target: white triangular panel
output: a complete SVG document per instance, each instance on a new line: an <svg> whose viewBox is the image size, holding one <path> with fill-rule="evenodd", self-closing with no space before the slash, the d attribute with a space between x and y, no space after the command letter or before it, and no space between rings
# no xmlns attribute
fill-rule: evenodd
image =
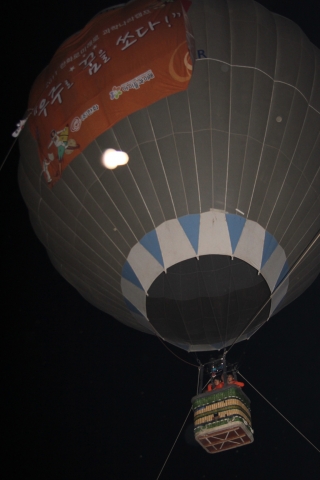
<svg viewBox="0 0 320 480"><path fill-rule="evenodd" d="M201 214L200 219L199 244L198 251L198 255L207 255L211 254L224 255L232 255L232 251L228 227L225 214L220 212L209 211Z"/></svg>
<svg viewBox="0 0 320 480"><path fill-rule="evenodd" d="M242 231L240 238L234 253L234 256L246 262L255 268L260 272L263 251L265 236L265 230L257 223L250 220L247 220Z"/></svg>
<svg viewBox="0 0 320 480"><path fill-rule="evenodd" d="M159 226L156 230L163 258L165 269L167 269L171 266L188 259L196 257L197 255L178 220L174 219L165 222Z"/></svg>
<svg viewBox="0 0 320 480"><path fill-rule="evenodd" d="M138 242L131 250L127 259L130 265L134 271L145 291L147 292L154 280L163 272L163 268L153 256Z"/></svg>

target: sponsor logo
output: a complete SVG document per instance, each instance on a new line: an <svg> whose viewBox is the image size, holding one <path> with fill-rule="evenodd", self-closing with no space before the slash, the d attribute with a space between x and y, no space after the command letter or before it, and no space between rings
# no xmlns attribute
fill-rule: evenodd
<svg viewBox="0 0 320 480"><path fill-rule="evenodd" d="M86 110L80 117L82 121L83 121L94 113L99 110L99 106L100 105L96 104Z"/></svg>
<svg viewBox="0 0 320 480"><path fill-rule="evenodd" d="M149 70L138 76L119 86L114 86L110 92L109 91L110 99L112 100L116 99L117 100L123 92L126 92L132 89L136 90L140 88L140 86L149 81L155 78L154 74L153 74L152 70Z"/></svg>
<svg viewBox="0 0 320 480"><path fill-rule="evenodd" d="M86 110L85 112L80 115L80 119L79 117L75 117L72 121L70 125L70 128L72 132L75 132L80 130L83 121L84 121L90 116L94 113L99 110L99 106L100 105L96 104Z"/></svg>
<svg viewBox="0 0 320 480"><path fill-rule="evenodd" d="M70 126L70 130L73 132L79 131L81 127L82 122L80 118L79 117L75 117L71 122Z"/></svg>

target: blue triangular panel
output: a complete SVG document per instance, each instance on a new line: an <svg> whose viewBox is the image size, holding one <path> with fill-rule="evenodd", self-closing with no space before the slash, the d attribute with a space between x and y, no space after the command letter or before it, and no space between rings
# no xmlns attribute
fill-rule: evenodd
<svg viewBox="0 0 320 480"><path fill-rule="evenodd" d="M232 248L232 252L233 254L236 248L243 230L246 220L246 219L237 215L231 214L226 214L226 218L228 226L230 239Z"/></svg>
<svg viewBox="0 0 320 480"><path fill-rule="evenodd" d="M265 237L263 251L261 266L262 269L263 267L274 251L278 245L277 241L271 234L266 231L265 233Z"/></svg>
<svg viewBox="0 0 320 480"><path fill-rule="evenodd" d="M192 215L188 215L178 218L179 222L181 225L184 231L196 253L198 253L199 234L200 224L200 214L190 214Z"/></svg>
<svg viewBox="0 0 320 480"><path fill-rule="evenodd" d="M287 262L286 261L282 269L276 284L275 286L275 290L277 287L288 272L289 270L289 266Z"/></svg>
<svg viewBox="0 0 320 480"><path fill-rule="evenodd" d="M140 311L129 301L125 298L125 302L128 308L131 312L139 315L143 318L144 318L144 317Z"/></svg>
<svg viewBox="0 0 320 480"><path fill-rule="evenodd" d="M143 290L144 290L139 280L134 271L128 262L125 262L125 263L122 270L122 277L129 281L135 285L139 288Z"/></svg>
<svg viewBox="0 0 320 480"><path fill-rule="evenodd" d="M154 230L144 235L144 236L140 241L140 242L149 253L164 267L164 264L161 251L159 242L156 231Z"/></svg>

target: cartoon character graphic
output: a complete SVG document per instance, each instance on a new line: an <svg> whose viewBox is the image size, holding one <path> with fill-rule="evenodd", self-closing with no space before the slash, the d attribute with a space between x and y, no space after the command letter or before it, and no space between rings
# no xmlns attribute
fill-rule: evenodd
<svg viewBox="0 0 320 480"><path fill-rule="evenodd" d="M59 164L59 174L61 177L61 164L63 160L64 154L70 154L76 149L81 147L74 139L69 139L69 125L67 124L63 129L59 131L53 130L51 132L51 141L48 146L48 150L54 144L57 149L58 158Z"/></svg>
<svg viewBox="0 0 320 480"><path fill-rule="evenodd" d="M49 153L48 156L48 158L44 158L43 161L42 165L43 167L43 171L46 181L48 184L52 182L52 178L50 173L49 168L50 163L54 160L54 155Z"/></svg>
<svg viewBox="0 0 320 480"><path fill-rule="evenodd" d="M68 143L69 129L68 124L64 129L59 131L53 130L51 132L51 139L52 139L48 147L49 149L53 144L57 147L59 163L63 160L63 156Z"/></svg>

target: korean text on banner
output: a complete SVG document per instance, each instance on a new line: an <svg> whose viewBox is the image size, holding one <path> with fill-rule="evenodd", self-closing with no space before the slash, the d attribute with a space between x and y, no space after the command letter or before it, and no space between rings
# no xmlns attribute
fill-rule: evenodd
<svg viewBox="0 0 320 480"><path fill-rule="evenodd" d="M190 37L187 27L187 19L184 8L179 0L139 0L114 10L103 12L94 18L84 29L67 40L57 51L48 67L42 72L36 81L30 94L29 107L33 112L30 118L30 129L38 144L40 159L47 182L52 186L60 177L62 172L74 157L84 149L97 137L116 123L130 114L172 94L186 89L192 73L192 61L188 45Z"/></svg>

